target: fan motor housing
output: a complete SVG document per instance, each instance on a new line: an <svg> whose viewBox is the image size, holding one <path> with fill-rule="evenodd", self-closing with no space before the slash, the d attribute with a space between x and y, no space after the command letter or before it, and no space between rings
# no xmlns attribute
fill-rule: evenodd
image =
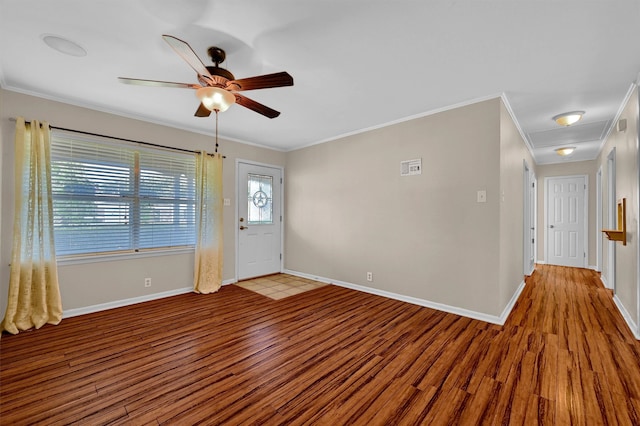
<svg viewBox="0 0 640 426"><path fill-rule="evenodd" d="M223 68L212 66L206 66L207 69L212 76L222 77L223 78L229 81L234 80L235 80L235 78L233 74L229 71Z"/></svg>

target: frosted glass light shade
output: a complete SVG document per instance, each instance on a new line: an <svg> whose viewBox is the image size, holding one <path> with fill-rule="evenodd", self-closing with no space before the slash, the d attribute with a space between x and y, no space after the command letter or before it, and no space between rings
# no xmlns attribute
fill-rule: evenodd
<svg viewBox="0 0 640 426"><path fill-rule="evenodd" d="M564 148L559 148L555 150L556 153L561 156L567 156L573 153L575 149L575 147L562 147Z"/></svg>
<svg viewBox="0 0 640 426"><path fill-rule="evenodd" d="M554 116L553 119L557 124L564 126L569 126L575 123L581 119L585 112L583 111L573 111Z"/></svg>
<svg viewBox="0 0 640 426"><path fill-rule="evenodd" d="M217 87L202 87L196 90L196 95L207 109L214 111L223 112L227 110L231 105L235 103L235 96L228 91Z"/></svg>

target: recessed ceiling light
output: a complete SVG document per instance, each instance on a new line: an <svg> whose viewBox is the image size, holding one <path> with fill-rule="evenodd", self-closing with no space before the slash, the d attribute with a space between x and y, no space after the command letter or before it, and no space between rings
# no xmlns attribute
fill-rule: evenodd
<svg viewBox="0 0 640 426"><path fill-rule="evenodd" d="M82 47L76 43L60 36L49 34L43 34L41 37L45 44L46 44L51 48L61 53L72 56L82 57L87 55L87 51Z"/></svg>
<svg viewBox="0 0 640 426"><path fill-rule="evenodd" d="M563 147L555 150L556 153L561 156L567 156L571 154L575 151L576 148L574 147Z"/></svg>
<svg viewBox="0 0 640 426"><path fill-rule="evenodd" d="M571 111L573 112L568 112L557 115L552 118L557 124L564 126L569 126L575 123L580 120L585 113L585 111Z"/></svg>

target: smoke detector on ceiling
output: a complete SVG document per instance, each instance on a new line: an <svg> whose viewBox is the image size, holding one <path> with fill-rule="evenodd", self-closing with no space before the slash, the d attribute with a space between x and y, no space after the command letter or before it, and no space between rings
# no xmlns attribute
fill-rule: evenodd
<svg viewBox="0 0 640 426"><path fill-rule="evenodd" d="M51 34L42 34L41 37L44 43L51 48L61 53L72 56L78 57L82 57L87 55L87 51L82 47L78 44L70 40L60 36Z"/></svg>

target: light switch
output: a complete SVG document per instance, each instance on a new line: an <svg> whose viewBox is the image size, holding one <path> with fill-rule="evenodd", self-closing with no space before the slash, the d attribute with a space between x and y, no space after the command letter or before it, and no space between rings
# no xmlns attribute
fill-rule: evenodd
<svg viewBox="0 0 640 426"><path fill-rule="evenodd" d="M230 199L228 198L224 198L223 203L224 206L230 206Z"/></svg>
<svg viewBox="0 0 640 426"><path fill-rule="evenodd" d="M477 202L480 203L485 203L486 201L486 190L480 190L478 191L477 192Z"/></svg>

